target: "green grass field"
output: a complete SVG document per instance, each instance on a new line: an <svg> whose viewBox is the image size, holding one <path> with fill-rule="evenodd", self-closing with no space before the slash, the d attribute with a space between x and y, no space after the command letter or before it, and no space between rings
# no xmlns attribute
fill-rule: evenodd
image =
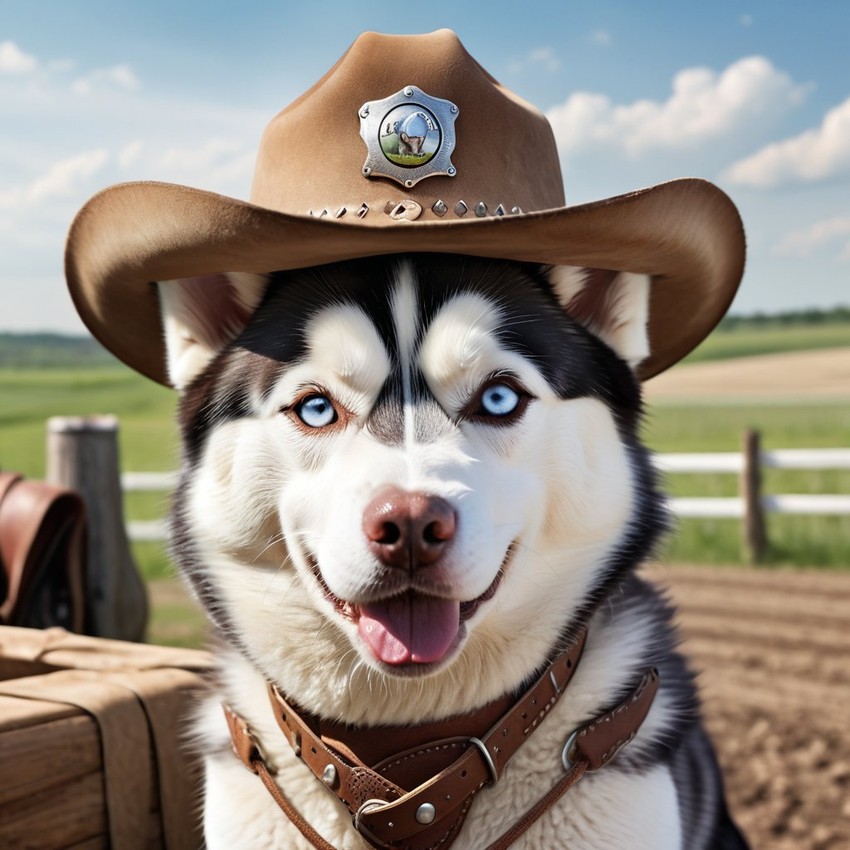
<svg viewBox="0 0 850 850"><path fill-rule="evenodd" d="M846 322L828 321L821 324L769 324L756 328L745 325L713 333L683 361L689 363L782 352L850 346L850 325Z"/></svg>
<svg viewBox="0 0 850 850"><path fill-rule="evenodd" d="M0 468L15 469L35 478L44 475L46 420L51 416L113 413L119 417L122 469L135 471L161 471L175 469L178 463L178 440L174 422L175 394L118 365L74 368L4 368L0 360ZM838 400L808 403L728 405L657 403L647 411L643 438L657 452L738 451L743 429L756 428L762 432L764 448L806 448L847 446L850 433L850 401ZM773 515L768 520L770 547L766 565L842 569L850 566L850 517L793 517ZM694 360L707 360L782 349L830 347L847 342L847 324L717 333L690 357ZM162 544L137 542L132 549L141 572L167 601L154 609L151 632L156 639L177 643L195 643L201 618L166 589L175 572ZM684 520L660 553L665 560L710 563L737 563L742 559L738 520ZM850 493L850 471L766 471L765 492ZM737 484L735 475L671 475L665 485L673 496L736 496ZM168 507L167 493L132 493L125 497L125 516L135 520L162 518Z"/></svg>

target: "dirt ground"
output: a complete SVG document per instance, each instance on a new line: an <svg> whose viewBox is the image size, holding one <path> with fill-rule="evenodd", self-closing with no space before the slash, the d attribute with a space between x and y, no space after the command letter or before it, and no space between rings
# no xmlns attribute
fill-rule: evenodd
<svg viewBox="0 0 850 850"><path fill-rule="evenodd" d="M645 386L646 397L650 401L712 396L732 399L779 398L810 399L814 397L833 397L847 399L850 394L850 347L792 352L680 365L648 381Z"/></svg>
<svg viewBox="0 0 850 850"><path fill-rule="evenodd" d="M756 850L837 850L850 848L850 581L850 574L841 574L693 567L653 567L648 574L667 587L679 608L684 650L699 671L707 724L718 750L733 814Z"/></svg>

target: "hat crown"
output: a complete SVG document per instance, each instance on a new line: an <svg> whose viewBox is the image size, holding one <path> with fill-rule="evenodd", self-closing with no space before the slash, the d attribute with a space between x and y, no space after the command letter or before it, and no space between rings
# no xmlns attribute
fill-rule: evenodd
<svg viewBox="0 0 850 850"><path fill-rule="evenodd" d="M549 123L541 112L495 81L467 52L455 33L446 29L424 35L392 36L365 32L320 81L277 115L265 130L258 155L251 196L254 204L289 214L341 216L366 225L384 225L396 223L386 212L405 202L413 213L402 216L438 219L493 214L519 209L526 212L564 206L564 196L556 144ZM385 176L363 174L370 148L361 136L361 112L365 104L384 100L411 87L457 107L453 129L456 142L450 159L455 174L429 174L410 187ZM411 120L415 127L431 118L427 109Z"/></svg>

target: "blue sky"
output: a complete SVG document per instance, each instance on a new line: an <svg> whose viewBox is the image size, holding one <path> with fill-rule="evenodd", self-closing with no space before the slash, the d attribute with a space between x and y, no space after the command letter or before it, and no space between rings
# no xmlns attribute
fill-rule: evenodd
<svg viewBox="0 0 850 850"><path fill-rule="evenodd" d="M547 112L559 142L568 204L595 200L680 176L700 176L717 182L740 206L751 247L745 280L732 311L742 313L850 303L850 3L843 0L728 2L506 2L322 2L85 2L0 2L0 329L82 331L66 293L62 273L63 241L74 212L99 188L125 180L158 178L247 198L257 142L265 122L330 68L360 31L424 32L445 26L455 29L471 53L500 81Z"/></svg>

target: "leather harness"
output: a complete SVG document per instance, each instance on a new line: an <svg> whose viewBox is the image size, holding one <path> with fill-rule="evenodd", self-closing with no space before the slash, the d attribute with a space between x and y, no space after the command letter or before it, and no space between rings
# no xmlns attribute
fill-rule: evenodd
<svg viewBox="0 0 850 850"><path fill-rule="evenodd" d="M578 667L587 633L585 628L574 642L558 655L517 701L511 694L471 713L438 722L411 727L350 727L301 713L271 684L267 689L276 721L296 754L352 814L355 828L369 845L380 850L429 850L449 847L459 833L475 796L485 787L497 782L510 759L556 704ZM585 774L605 766L636 734L649 710L660 681L654 667L644 673L637 685L618 705L576 729L567 739L562 752L565 775L487 850L505 850ZM241 717L224 705L234 751L247 768L259 776L282 811L317 850L334 850L291 804L273 778L273 771L266 763L259 742Z"/></svg>

